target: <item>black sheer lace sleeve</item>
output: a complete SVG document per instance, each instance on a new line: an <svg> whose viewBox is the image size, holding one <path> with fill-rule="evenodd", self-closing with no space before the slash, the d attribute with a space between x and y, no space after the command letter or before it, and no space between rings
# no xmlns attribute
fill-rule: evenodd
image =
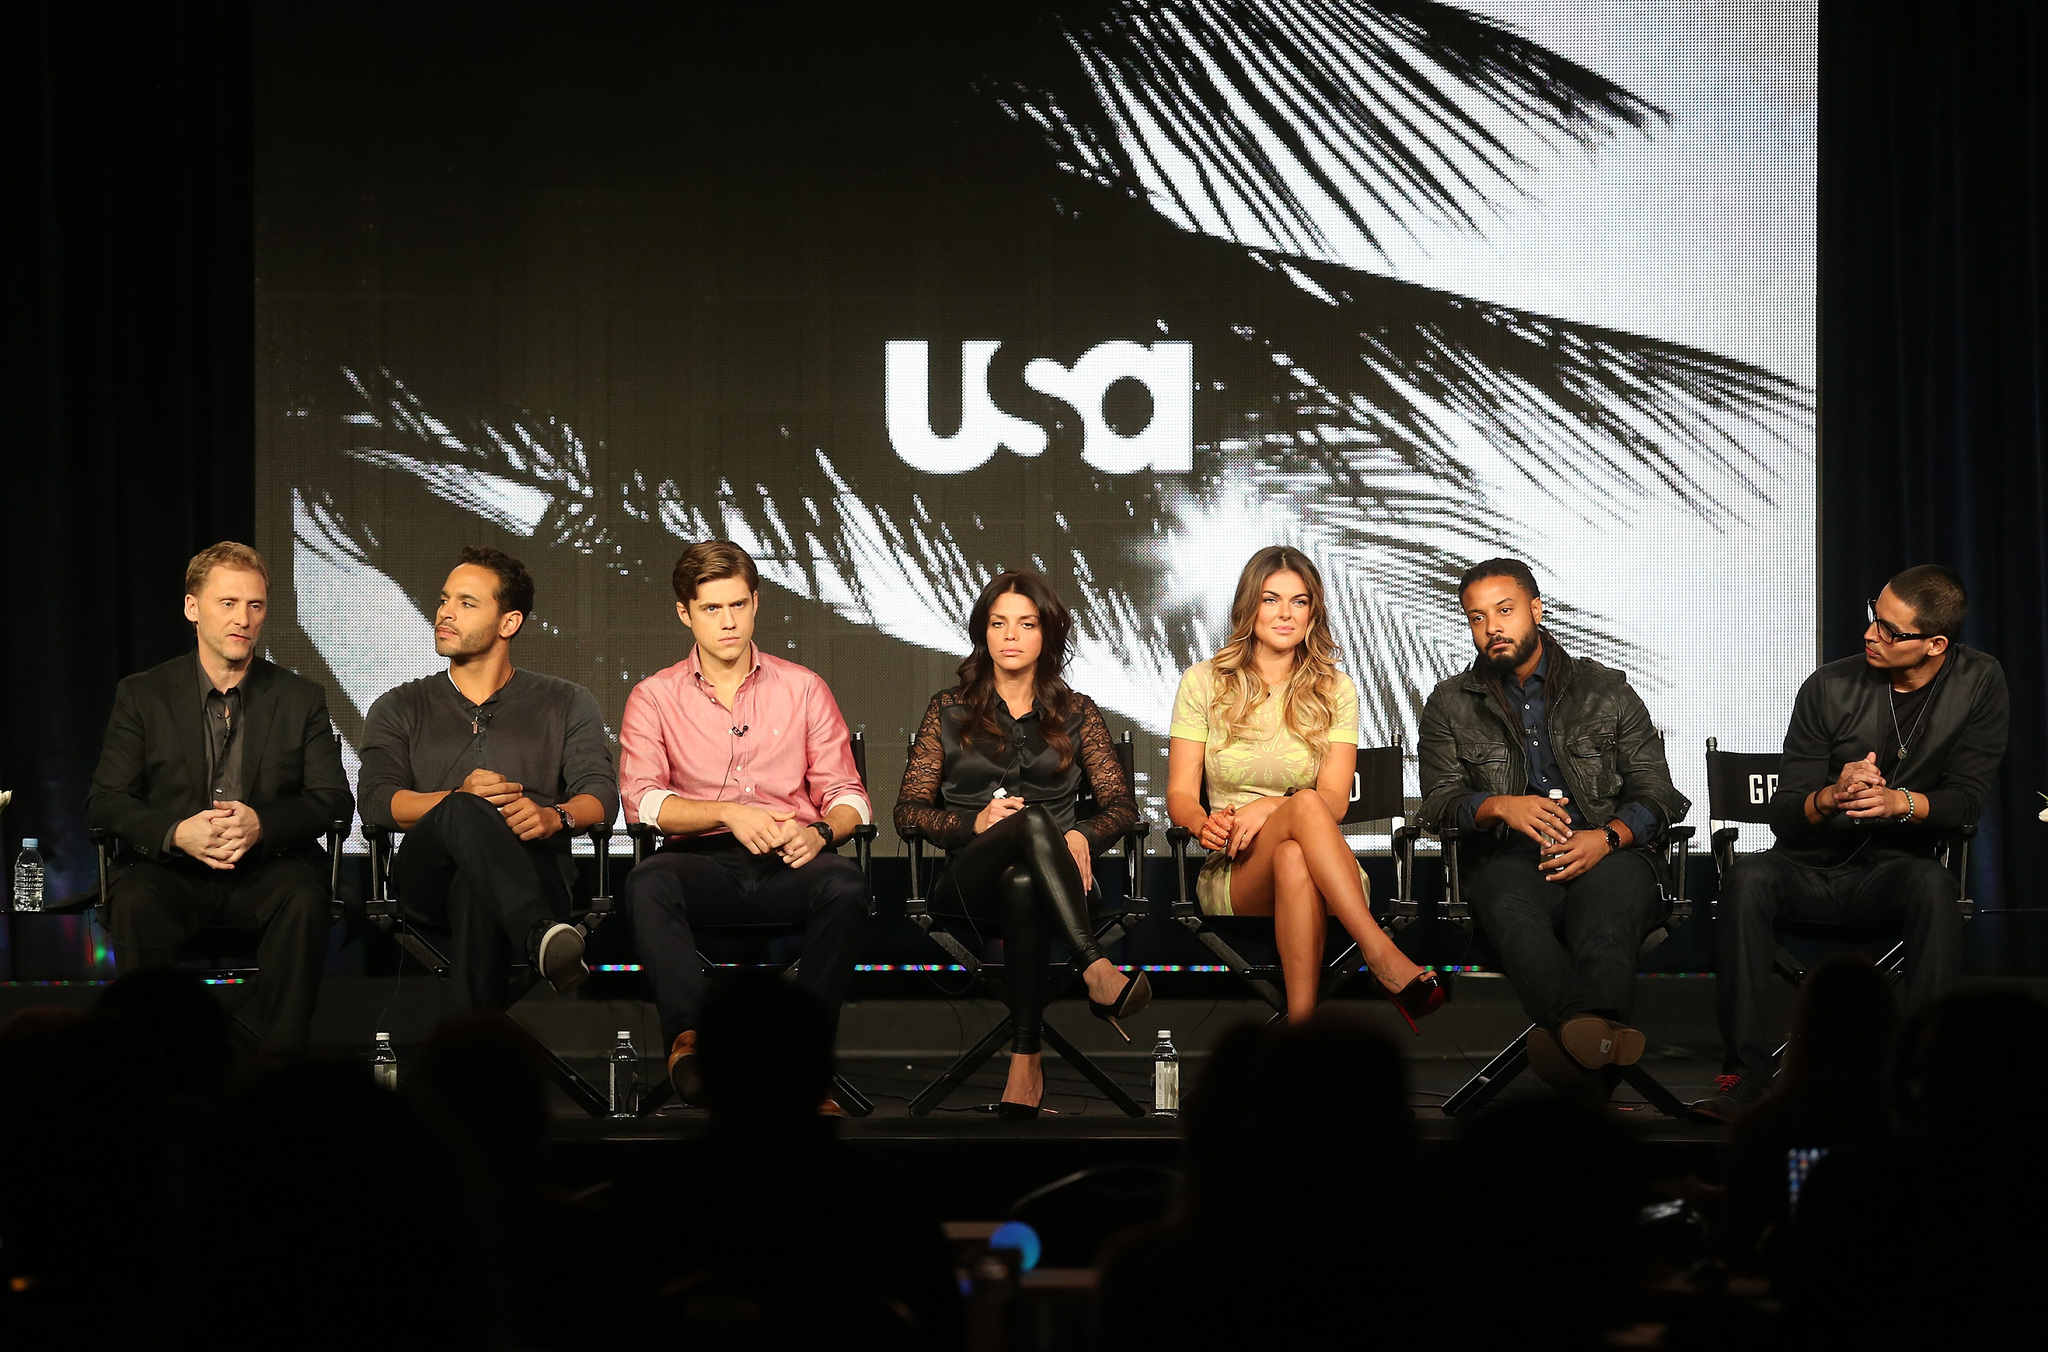
<svg viewBox="0 0 2048 1352"><path fill-rule="evenodd" d="M1098 854L1140 821L1137 805L1123 774L1111 734L1095 703L1084 696L1081 700L1078 752L1095 801L1096 815L1076 824L1076 829L1087 838L1092 851Z"/></svg>
<svg viewBox="0 0 2048 1352"><path fill-rule="evenodd" d="M907 760L893 816L898 833L915 832L935 846L949 850L963 847L974 835L972 814L941 806L940 790L944 773L943 750L940 731L940 710L946 702L945 694L933 696L919 728L914 745Z"/></svg>

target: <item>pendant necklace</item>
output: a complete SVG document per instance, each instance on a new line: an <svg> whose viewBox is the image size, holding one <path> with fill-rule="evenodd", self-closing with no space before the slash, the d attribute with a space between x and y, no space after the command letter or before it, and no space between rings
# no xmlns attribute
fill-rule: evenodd
<svg viewBox="0 0 2048 1352"><path fill-rule="evenodd" d="M1931 691L1924 699L1911 734L1901 732L1896 714L1895 692L1888 683L1887 693L1895 734L1899 740L1898 756L1901 762L1905 759L1911 741L1917 734L1931 701Z"/></svg>

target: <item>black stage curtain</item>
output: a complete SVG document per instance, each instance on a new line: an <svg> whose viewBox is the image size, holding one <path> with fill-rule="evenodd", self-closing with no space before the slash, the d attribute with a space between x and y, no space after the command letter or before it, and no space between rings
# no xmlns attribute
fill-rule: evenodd
<svg viewBox="0 0 2048 1352"><path fill-rule="evenodd" d="M2048 9L2031 0L1967 5L1827 0L1822 9L1820 122L1822 333L1821 497L1823 638L1828 656L1857 653L1865 623L1863 604L1893 572L1920 562L1943 562L1963 574L1973 603L1965 640L2002 660L2012 695L2012 741L1982 826L1973 891L1986 906L2041 907L2048 825L2036 819L2047 784L2048 548L2042 525L2048 504L2048 57ZM2048 971L2048 926L1992 918L1976 928L1978 963L1990 971Z"/></svg>
<svg viewBox="0 0 2048 1352"><path fill-rule="evenodd" d="M248 4L37 1L0 20L7 135L0 139L6 360L0 363L0 518L5 560L5 641L0 643L0 782L17 796L2 823L8 863L20 836L40 836L52 862L51 896L86 887L93 873L82 811L115 681L192 646L181 608L183 565L196 550L219 539L253 536L252 154Z"/></svg>

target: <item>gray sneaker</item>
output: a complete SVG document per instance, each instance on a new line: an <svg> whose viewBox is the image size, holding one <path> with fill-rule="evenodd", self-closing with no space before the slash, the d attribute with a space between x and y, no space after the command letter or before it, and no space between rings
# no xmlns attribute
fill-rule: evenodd
<svg viewBox="0 0 2048 1352"><path fill-rule="evenodd" d="M1696 1121L1722 1125L1731 1123L1767 1094L1768 1086L1752 1077L1738 1073L1725 1073L1715 1078L1716 1094L1688 1105L1688 1117Z"/></svg>
<svg viewBox="0 0 2048 1352"><path fill-rule="evenodd" d="M566 994L574 991L588 979L590 971L584 959L584 933L580 928L564 923L557 923L548 928L537 943L534 961L538 971L558 993Z"/></svg>

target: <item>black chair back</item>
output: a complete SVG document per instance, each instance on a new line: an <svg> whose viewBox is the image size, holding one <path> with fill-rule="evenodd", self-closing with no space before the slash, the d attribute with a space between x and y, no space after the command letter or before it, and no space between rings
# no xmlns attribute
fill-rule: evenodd
<svg viewBox="0 0 2048 1352"><path fill-rule="evenodd" d="M1338 825L1343 826L1402 818L1405 812L1403 784L1403 747L1398 743L1391 746L1359 749L1352 783L1349 807Z"/></svg>
<svg viewBox="0 0 2048 1352"><path fill-rule="evenodd" d="M1770 821L1769 804L1778 789L1782 756L1776 753L1740 753L1719 751L1717 739L1708 738L1706 759L1710 822L1732 821L1759 824Z"/></svg>

